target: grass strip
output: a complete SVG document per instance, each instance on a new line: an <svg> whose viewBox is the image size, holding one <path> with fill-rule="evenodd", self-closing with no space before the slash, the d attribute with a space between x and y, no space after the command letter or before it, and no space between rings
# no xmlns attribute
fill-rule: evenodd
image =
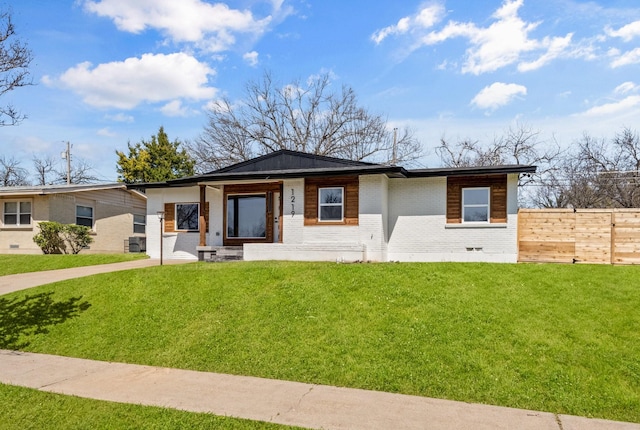
<svg viewBox="0 0 640 430"><path fill-rule="evenodd" d="M29 290L31 294L55 291L54 300L83 304L86 308L45 331L21 338L25 350L93 359L238 374L394 392L616 420L640 422L640 268L612 266L446 263L354 264L273 262L223 264L196 263L98 275Z"/></svg>
<svg viewBox="0 0 640 430"><path fill-rule="evenodd" d="M294 429L291 427L262 422L218 416L202 413L194 413L163 408L108 402L43 392L27 388L0 384L0 419L2 429L7 430L45 429L56 430L76 429L81 430L154 429L159 430L168 429L231 429L235 430L254 429Z"/></svg>
<svg viewBox="0 0 640 430"><path fill-rule="evenodd" d="M147 258L146 254L134 253L120 254L82 254L42 255L28 255L0 254L0 276L22 273L61 269L94 265L123 262Z"/></svg>

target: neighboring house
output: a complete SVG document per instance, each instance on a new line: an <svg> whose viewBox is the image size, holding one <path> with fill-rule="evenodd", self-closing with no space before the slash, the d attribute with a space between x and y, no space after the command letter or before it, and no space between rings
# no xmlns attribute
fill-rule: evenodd
<svg viewBox="0 0 640 430"><path fill-rule="evenodd" d="M0 187L0 253L38 254L42 252L32 238L39 232L38 223L42 221L55 221L65 224L76 224L90 227L93 241L83 253L122 253L129 249L129 237L139 237L143 239L135 241L143 245L146 227L146 197L140 192L128 189L124 183L109 184L29 186L21 187Z"/></svg>
<svg viewBox="0 0 640 430"><path fill-rule="evenodd" d="M476 261L515 262L517 258L517 186L519 174L533 173L536 166L507 166L405 170L401 167L352 161L282 150L205 174L157 183L130 185L146 190L148 217L147 254L157 259L160 255L160 240L162 240L164 258L202 259L227 247L242 246L244 260L410 261ZM157 215L159 211L164 218L164 232L158 230L162 224Z"/></svg>

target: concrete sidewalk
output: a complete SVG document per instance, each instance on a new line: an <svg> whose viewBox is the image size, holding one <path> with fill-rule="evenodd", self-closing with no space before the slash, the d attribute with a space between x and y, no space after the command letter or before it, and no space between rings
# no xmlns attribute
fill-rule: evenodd
<svg viewBox="0 0 640 430"><path fill-rule="evenodd" d="M126 262L87 266L64 269L25 273L3 276L0 277L0 295L22 290L49 283L96 274L154 266L161 264L159 259L141 259ZM179 264L193 262L196 260L164 260L162 264Z"/></svg>
<svg viewBox="0 0 640 430"><path fill-rule="evenodd" d="M49 355L0 350L0 382L51 392L109 401L165 407L318 429L412 429L491 430L497 429L546 430L640 430L640 425L502 407L475 404L371 391L258 378L89 360Z"/></svg>

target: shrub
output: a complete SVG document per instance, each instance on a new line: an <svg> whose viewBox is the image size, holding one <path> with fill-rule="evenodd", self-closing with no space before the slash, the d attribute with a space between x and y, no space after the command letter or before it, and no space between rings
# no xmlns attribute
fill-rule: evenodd
<svg viewBox="0 0 640 430"><path fill-rule="evenodd" d="M82 226L74 224L68 224L63 226L63 230L61 231L61 235L73 254L78 254L80 251L91 243L94 239L89 235L90 229L86 226Z"/></svg>
<svg viewBox="0 0 640 430"><path fill-rule="evenodd" d="M38 225L40 229L40 232L34 236L33 241L40 247L44 254L59 254L66 253L66 246L64 240L60 235L63 228L61 223L49 221L39 222Z"/></svg>
<svg viewBox="0 0 640 430"><path fill-rule="evenodd" d="M42 250L44 254L67 254L69 248L72 254L77 254L94 240L89 236L90 228L73 224L63 224L56 222L46 221L38 223L40 228L40 232L34 236L33 240Z"/></svg>

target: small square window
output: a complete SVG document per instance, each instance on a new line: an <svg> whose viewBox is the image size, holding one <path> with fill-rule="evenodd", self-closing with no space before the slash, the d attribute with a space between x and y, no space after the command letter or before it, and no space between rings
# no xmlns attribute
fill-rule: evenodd
<svg viewBox="0 0 640 430"><path fill-rule="evenodd" d="M345 190L341 187L333 187L329 188L318 188L318 215L319 221L342 221L344 213L343 196Z"/></svg>
<svg viewBox="0 0 640 430"><path fill-rule="evenodd" d="M176 230L197 231L199 230L199 203L179 203L175 205L176 221Z"/></svg>
<svg viewBox="0 0 640 430"><path fill-rule="evenodd" d="M146 230L146 217L147 216L143 215L134 214L133 217L133 231L134 233L145 234Z"/></svg>
<svg viewBox="0 0 640 430"><path fill-rule="evenodd" d="M78 205L76 208L76 224L79 225L88 227L93 229L93 208L88 206L82 206Z"/></svg>
<svg viewBox="0 0 640 430"><path fill-rule="evenodd" d="M490 188L486 187L480 188L466 188L462 189L462 208L463 222L489 222L490 202Z"/></svg>

